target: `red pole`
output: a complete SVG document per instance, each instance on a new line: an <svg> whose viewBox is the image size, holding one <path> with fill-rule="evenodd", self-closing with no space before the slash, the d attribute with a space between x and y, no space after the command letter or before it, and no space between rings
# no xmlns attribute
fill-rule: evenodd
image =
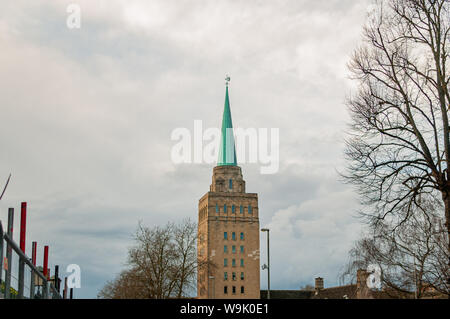
<svg viewBox="0 0 450 319"><path fill-rule="evenodd" d="M49 246L44 246L44 253L43 270L43 274L46 278L47 277L48 267L48 254Z"/></svg>
<svg viewBox="0 0 450 319"><path fill-rule="evenodd" d="M20 249L25 253L26 233L26 220L27 208L27 204L26 202L22 202L21 205L21 218L20 237Z"/></svg>
<svg viewBox="0 0 450 319"><path fill-rule="evenodd" d="M33 241L35 242L32 242L32 261L33 265L37 266L36 265L36 260L37 246L37 242Z"/></svg>

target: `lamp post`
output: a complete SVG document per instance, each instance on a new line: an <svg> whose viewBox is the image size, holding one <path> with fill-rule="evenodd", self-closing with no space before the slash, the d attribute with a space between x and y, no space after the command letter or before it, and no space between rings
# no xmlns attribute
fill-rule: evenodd
<svg viewBox="0 0 450 319"><path fill-rule="evenodd" d="M267 269L268 279L268 286L267 295L267 299L270 299L270 247L269 230L268 228L264 228L260 230L263 232L267 232L267 265L263 265L263 270L266 269ZM267 267L264 267L265 266Z"/></svg>

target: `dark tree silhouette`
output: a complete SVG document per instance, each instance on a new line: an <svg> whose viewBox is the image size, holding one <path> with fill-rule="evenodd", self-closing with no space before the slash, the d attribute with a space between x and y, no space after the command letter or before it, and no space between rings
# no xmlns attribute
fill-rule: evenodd
<svg viewBox="0 0 450 319"><path fill-rule="evenodd" d="M359 85L358 91L347 100L351 118L351 135L347 142L345 155L349 163L344 178L355 186L367 208L362 214L371 225L384 224L389 226L391 231L405 223L415 213L427 214L421 203L432 201L433 205L444 211L445 227L449 240L450 224L450 145L448 112L450 101L449 87L450 75L450 0L382 0L371 14L364 30L364 42L355 52L349 64L352 75ZM446 247L450 251L450 240Z"/></svg>
<svg viewBox="0 0 450 319"><path fill-rule="evenodd" d="M197 250L196 246L197 234L197 224L187 219L177 224L169 223L164 226L158 226L151 228L143 226L140 222L135 235L135 245L128 251L128 262L129 268L121 272L116 279L107 283L99 293L98 297L102 298L125 299L133 298L144 299L161 299L186 297L195 290L197 269L201 265L197 264Z"/></svg>

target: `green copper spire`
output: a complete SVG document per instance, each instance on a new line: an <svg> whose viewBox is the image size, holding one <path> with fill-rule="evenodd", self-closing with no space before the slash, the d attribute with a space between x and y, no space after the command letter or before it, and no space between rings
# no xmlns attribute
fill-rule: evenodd
<svg viewBox="0 0 450 319"><path fill-rule="evenodd" d="M237 166L236 154L235 149L235 144L233 130L228 91L228 83L230 80L229 76L226 79L226 88L225 103L222 122L221 137L219 152L219 156L217 166Z"/></svg>

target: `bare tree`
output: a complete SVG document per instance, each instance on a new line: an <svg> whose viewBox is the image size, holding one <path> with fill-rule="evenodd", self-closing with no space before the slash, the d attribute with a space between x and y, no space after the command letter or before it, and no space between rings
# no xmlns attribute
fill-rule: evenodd
<svg viewBox="0 0 450 319"><path fill-rule="evenodd" d="M185 220L177 227L175 227L174 235L175 249L177 253L177 258L176 265L178 266L176 271L177 277L176 283L177 299L187 295L189 291L195 288L197 269L197 251L196 247L197 233L197 224L189 220Z"/></svg>
<svg viewBox="0 0 450 319"><path fill-rule="evenodd" d="M406 221L416 212L427 213L420 205L423 200L432 201L444 210L447 244L450 251L450 175L449 171L450 147L448 109L450 102L449 86L450 76L450 2L446 0L381 0L370 16L369 22L364 29L364 43L355 52L349 65L354 78L359 82L359 88L355 95L349 98L348 105L351 117L351 136L348 140L345 154L349 164L345 178L357 188L363 203L371 207L363 215L371 225L382 223L391 227L391 231Z"/></svg>
<svg viewBox="0 0 450 319"><path fill-rule="evenodd" d="M433 288L441 294L450 295L445 279L449 276L449 269L446 262L449 258L447 246L447 233L443 226L442 218L434 214L432 209L428 209L427 215L418 213L414 214L392 232L392 226L384 222L380 223L367 236L356 242L350 253L350 259L342 275L342 280L353 279L357 269L367 269L370 264L375 264L379 266L382 273L381 279L387 293L392 292L394 296L410 296L414 290L417 298L422 298L428 289Z"/></svg>
<svg viewBox="0 0 450 319"><path fill-rule="evenodd" d="M147 293L143 286L144 278L139 272L139 270L133 269L131 270L125 270L120 273L114 280L108 281L98 294L97 297L103 299L145 299L152 298L152 296L145 293Z"/></svg>
<svg viewBox="0 0 450 319"><path fill-rule="evenodd" d="M198 267L196 250L197 224L187 219L178 224L169 223L164 226L157 226L152 228L146 227L140 223L135 234L135 245L128 251L128 263L129 269L124 270L114 281L108 282L98 295L102 298L143 298L154 299L181 298L189 295L195 287L196 277Z"/></svg>

